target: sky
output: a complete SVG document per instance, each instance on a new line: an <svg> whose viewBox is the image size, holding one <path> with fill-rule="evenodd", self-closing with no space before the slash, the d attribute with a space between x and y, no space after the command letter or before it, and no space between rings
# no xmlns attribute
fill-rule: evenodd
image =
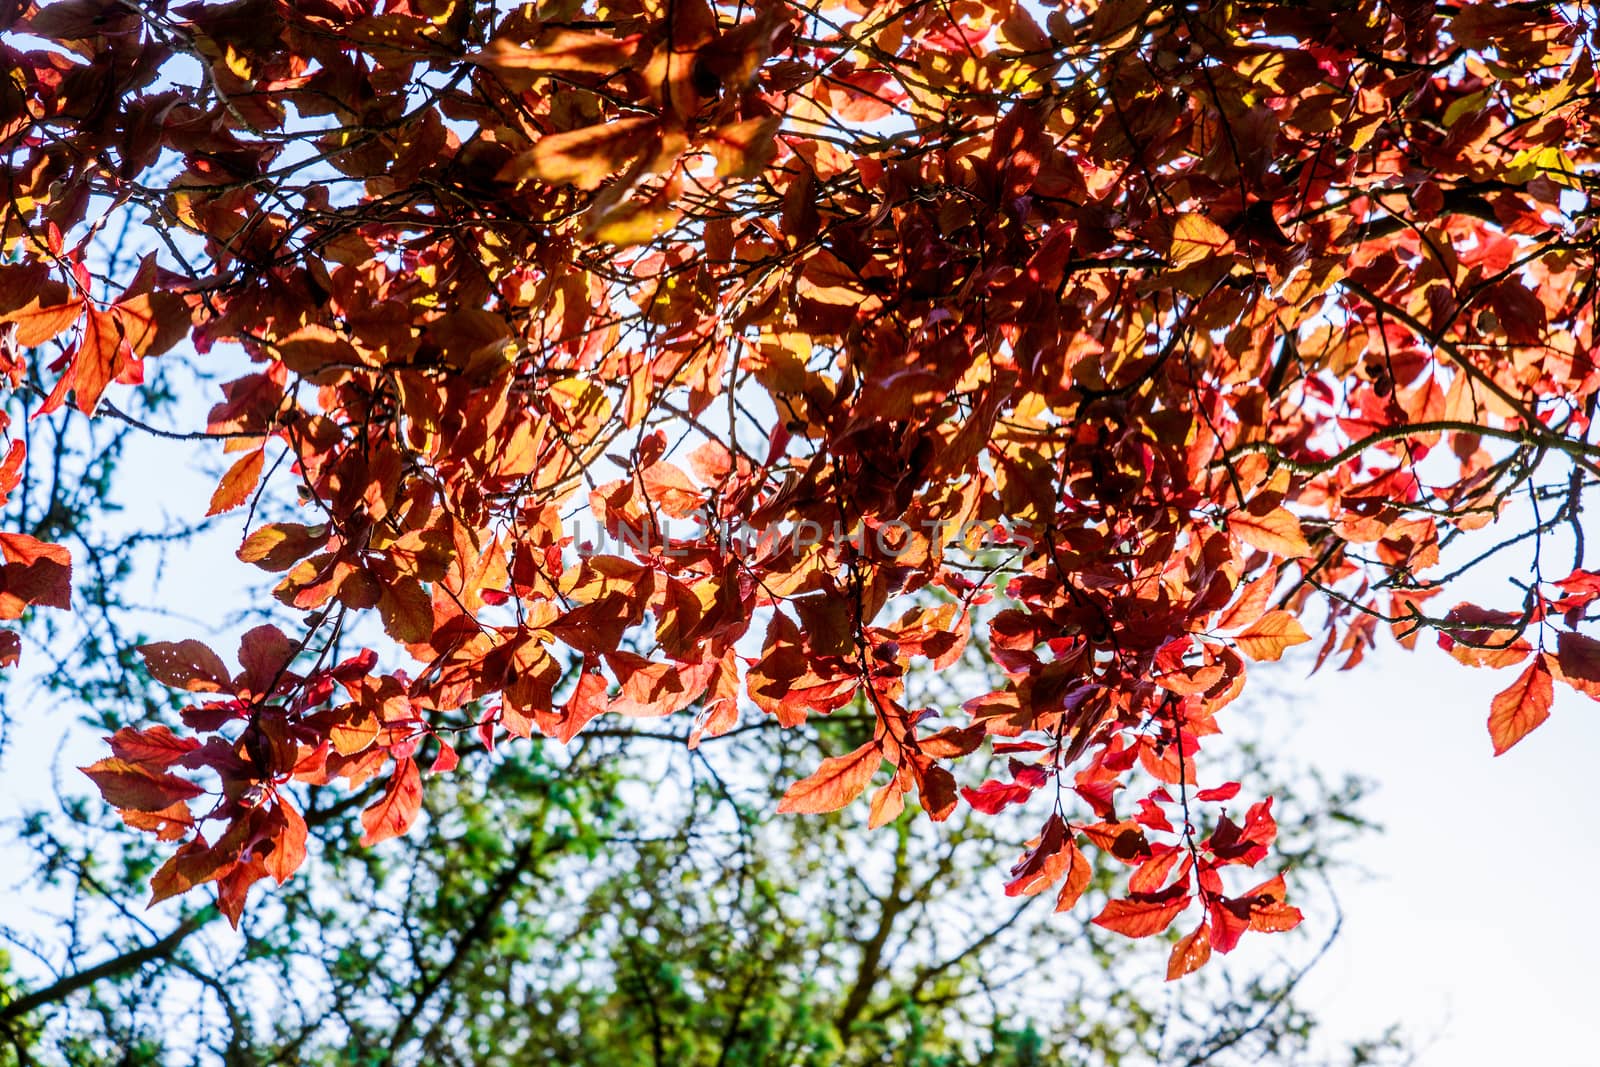
<svg viewBox="0 0 1600 1067"><path fill-rule="evenodd" d="M1388 647L1350 674L1322 674L1298 687L1304 696L1290 750L1330 774L1347 771L1374 779L1380 787L1362 809L1386 830L1364 838L1346 853L1371 875L1345 871L1335 877L1345 925L1329 956L1306 980L1303 993L1330 1033L1354 1039L1398 1021L1418 1047L1418 1067L1498 1067L1509 1062L1574 1067L1595 1063L1594 966L1600 955L1600 931L1589 902L1600 875L1600 791L1595 788L1593 756L1600 751L1600 707L1559 684L1552 717L1506 754L1494 758L1485 725L1489 700L1515 674L1463 668L1440 650L1420 646L1415 654Z"/></svg>

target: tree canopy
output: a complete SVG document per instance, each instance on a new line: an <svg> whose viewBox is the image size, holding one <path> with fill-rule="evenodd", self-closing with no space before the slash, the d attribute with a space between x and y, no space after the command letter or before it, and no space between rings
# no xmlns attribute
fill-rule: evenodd
<svg viewBox="0 0 1600 1067"><path fill-rule="evenodd" d="M1253 931L1286 931L1301 920L1276 866L1273 799L1207 762L1247 671L1321 635L1313 663L1354 667L1384 633L1410 647L1427 634L1466 666L1508 671L1486 711L1492 746L1503 752L1548 718L1556 683L1600 699L1600 652L1581 512L1600 472L1595 442L1594 24L1587 8L1540 3L762 2L559 0L512 9L447 0L194 3L62 0L4 5L0 296L4 368L33 419L71 408L226 451L230 464L202 513L239 515L242 561L270 572L294 622L250 629L232 661L199 639L143 645L149 675L187 696L177 728L127 718L87 773L127 823L163 844L154 902L209 884L236 924L253 883L290 880L307 857L306 790L335 785L357 799L367 845L407 833L460 753L543 736L566 744L616 718L692 717L691 745L767 718L791 730L850 708L870 725L788 781L777 811L819 815L871 794L867 823L896 825L911 796L929 818L1022 811L1034 831L1004 890L1072 910L1101 867L1132 871L1092 921L1132 938L1158 934L1189 912L1167 970L1181 977ZM69 606L71 553L33 531L1 533L0 615ZM155 424L132 403L153 364L248 365L216 395L166 409L204 424ZM1530 540L1535 568L1502 604L1459 599L1459 578ZM976 648L962 700L919 705L908 676L950 669ZM14 437L0 476L9 493L52 459ZM142 254L107 257L102 236L131 227ZM996 777L961 777L996 756Z"/></svg>

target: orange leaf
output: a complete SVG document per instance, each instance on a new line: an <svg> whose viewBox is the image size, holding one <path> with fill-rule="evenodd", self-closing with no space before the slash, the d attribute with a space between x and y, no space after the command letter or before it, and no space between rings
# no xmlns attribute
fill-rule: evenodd
<svg viewBox="0 0 1600 1067"><path fill-rule="evenodd" d="M274 523L262 527L248 536L235 554L242 562L253 563L269 571L285 571L327 543L327 526L314 527L296 523Z"/></svg>
<svg viewBox="0 0 1600 1067"><path fill-rule="evenodd" d="M881 756L875 743L869 741L846 756L826 758L815 773L791 786L779 802L778 813L801 813L818 814L840 810L864 791L881 763Z"/></svg>
<svg viewBox="0 0 1600 1067"><path fill-rule="evenodd" d="M1227 519L1228 530L1253 547L1283 558L1297 558L1310 554L1310 548L1304 536L1299 519L1281 505L1269 509L1247 508L1231 513Z"/></svg>
<svg viewBox="0 0 1600 1067"><path fill-rule="evenodd" d="M497 175L498 180L523 182L531 178L551 185L570 184L586 190L593 190L651 145L656 120L630 117L544 136L532 148L508 161Z"/></svg>
<svg viewBox="0 0 1600 1067"><path fill-rule="evenodd" d="M1235 640L1241 651L1256 661L1277 661L1288 647L1308 642L1310 638L1300 623L1291 613L1280 609L1268 613L1237 635Z"/></svg>
<svg viewBox="0 0 1600 1067"><path fill-rule="evenodd" d="M71 558L67 549L59 545L42 542L24 533L0 533L0 557L5 561L0 570L0 619L17 619L30 604L65 609L70 609L71 583Z"/></svg>
<svg viewBox="0 0 1600 1067"><path fill-rule="evenodd" d="M265 448L257 448L236 461L223 476L211 499L207 515L215 515L238 507L247 501L258 483L264 464Z"/></svg>
<svg viewBox="0 0 1600 1067"><path fill-rule="evenodd" d="M179 296L164 292L151 292L129 297L114 305L111 310L132 352L139 357L160 355L182 340L191 325L191 313L185 301Z"/></svg>
<svg viewBox="0 0 1600 1067"><path fill-rule="evenodd" d="M1070 864L1066 878L1058 894L1054 910L1058 912L1068 911L1074 906L1088 887L1092 878L1092 868L1087 858L1075 843L1069 843L1071 855Z"/></svg>
<svg viewBox="0 0 1600 1067"><path fill-rule="evenodd" d="M1102 911L1092 922L1106 929L1135 938L1150 936L1164 931L1189 904L1190 896L1185 894L1172 901L1156 901L1110 900Z"/></svg>
<svg viewBox="0 0 1600 1067"><path fill-rule="evenodd" d="M41 306L39 298L35 298L26 305L0 316L0 323L16 322L15 344L22 349L36 347L55 338L74 324L82 313L83 305L78 301Z"/></svg>
<svg viewBox="0 0 1600 1067"><path fill-rule="evenodd" d="M1208 961L1211 955L1211 947L1208 922L1203 921L1194 931L1179 940L1172 951L1165 976L1168 981L1173 981L1200 968Z"/></svg>
<svg viewBox="0 0 1600 1067"><path fill-rule="evenodd" d="M894 821L904 811L904 791L897 778L887 783L875 792L871 801L868 828L875 829Z"/></svg>
<svg viewBox="0 0 1600 1067"><path fill-rule="evenodd" d="M386 632L397 640L408 643L426 641L433 631L434 619L432 600L426 589L414 578L402 576L381 586L377 606Z"/></svg>
<svg viewBox="0 0 1600 1067"><path fill-rule="evenodd" d="M1549 717L1549 710L1553 702L1553 685L1552 676L1542 657L1535 657L1512 685L1493 698L1488 724L1495 755L1503 754Z"/></svg>
<svg viewBox="0 0 1600 1067"><path fill-rule="evenodd" d="M75 394L77 407L87 415L93 412L105 388L117 375L120 352L124 346L122 332L114 314L91 306L88 310L86 323L75 361Z"/></svg>
<svg viewBox="0 0 1600 1067"><path fill-rule="evenodd" d="M1278 574L1270 572L1254 580L1243 588L1233 603L1223 611L1217 622L1217 629L1226 630L1244 627L1257 620L1267 609L1272 593L1278 582Z"/></svg>

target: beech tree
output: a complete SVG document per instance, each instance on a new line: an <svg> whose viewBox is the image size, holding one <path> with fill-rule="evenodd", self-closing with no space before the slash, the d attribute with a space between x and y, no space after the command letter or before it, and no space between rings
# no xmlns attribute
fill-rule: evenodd
<svg viewBox="0 0 1600 1067"><path fill-rule="evenodd" d="M786 729L862 705L872 730L789 783L776 810L816 816L870 794L869 825L894 823L912 796L930 819L1017 807L1037 826L1004 891L1073 909L1100 866L1132 871L1093 922L1134 938L1160 933L1187 914L1167 972L1181 977L1253 931L1284 931L1301 921L1275 868L1273 799L1213 772L1204 749L1256 663L1322 636L1313 663L1355 667L1378 639L1435 640L1466 666L1507 672L1486 712L1497 753L1547 719L1557 683L1600 698L1600 645L1590 633L1600 574L1588 566L1580 512L1600 470L1594 441L1593 25L1588 9L1548 4L921 2L556 1L510 9L445 0L190 3L63 0L5 5L0 295L6 370L37 418L65 408L182 436L231 460L204 512L238 516L241 561L271 572L296 624L249 630L233 661L197 638L142 647L150 674L188 696L180 730L128 721L86 772L127 823L167 845L152 903L210 884L234 923L256 881L291 879L306 857L305 787L379 788L359 817L369 845L411 830L431 776L454 773L462 747L577 737L614 718L693 717L691 745L767 717ZM148 362L223 365L248 359L200 424L153 425L134 405ZM24 531L3 534L5 616L69 605L71 552ZM906 696L908 673L949 669L972 643L989 666L960 705L920 706ZM1502 604L1453 597L1462 575L1531 540L1535 568ZM137 263L106 262L96 236L129 225L149 237ZM0 476L9 491L40 458L15 438ZM350 656L335 652L369 617L388 635ZM1006 758L998 778L962 777L991 756ZM1544 549L1570 528L1570 562Z"/></svg>

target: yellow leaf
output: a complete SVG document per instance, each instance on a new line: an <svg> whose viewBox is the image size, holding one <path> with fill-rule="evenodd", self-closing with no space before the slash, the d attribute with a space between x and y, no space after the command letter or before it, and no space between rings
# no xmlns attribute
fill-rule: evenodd
<svg viewBox="0 0 1600 1067"><path fill-rule="evenodd" d="M1169 251L1169 257L1175 266L1185 266L1203 261L1223 254L1231 246L1231 237L1218 225L1203 215L1190 213L1179 217L1174 226L1172 241Z"/></svg>

